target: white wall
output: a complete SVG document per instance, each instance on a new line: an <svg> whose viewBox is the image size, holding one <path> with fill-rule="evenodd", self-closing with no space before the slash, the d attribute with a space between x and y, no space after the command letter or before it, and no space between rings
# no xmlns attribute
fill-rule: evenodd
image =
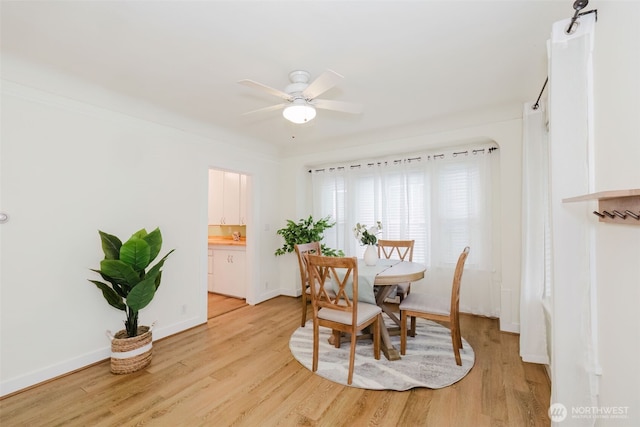
<svg viewBox="0 0 640 427"><path fill-rule="evenodd" d="M593 6L598 9L598 22L596 26L594 60L595 97L596 191L640 188L640 2L599 2ZM599 223L597 227L596 273L598 300L598 353L602 370L599 405L608 407L619 406L629 407L628 418L614 421L603 419L597 420L597 425L634 426L640 425L640 336L640 225L623 225ZM594 203L585 203L584 210L591 213L598 206Z"/></svg>
<svg viewBox="0 0 640 427"><path fill-rule="evenodd" d="M272 253L278 241L267 225L278 223L277 205L272 202L273 195L277 194L278 160L271 155L242 149L239 141L230 144L78 102L2 79L2 102L0 210L10 215L10 220L0 226L0 279L1 393L6 394L106 358L111 354L105 330L117 331L123 327L124 313L108 306L98 289L86 279L99 277L88 269L98 267L102 255L98 229L126 238L139 229L160 227L164 238L163 253L173 248L177 249L165 263L163 281L153 302L140 312L140 324L157 323L153 338L157 339L206 322L207 191L209 167L222 167L246 173L252 177L247 248L250 264L250 285L248 302L255 303L279 293L278 276Z"/></svg>

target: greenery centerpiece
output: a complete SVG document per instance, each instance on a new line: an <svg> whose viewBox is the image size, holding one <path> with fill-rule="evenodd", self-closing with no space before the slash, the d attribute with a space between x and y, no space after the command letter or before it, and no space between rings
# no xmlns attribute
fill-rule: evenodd
<svg viewBox="0 0 640 427"><path fill-rule="evenodd" d="M334 226L336 222L331 222L330 215L315 222L313 218L314 217L310 216L306 219L300 219L297 223L291 220L287 220L287 226L278 230L277 233L283 237L285 241L282 247L275 251L276 256L282 255L293 252L296 244L308 243L317 241L321 242L324 238L323 234L325 230ZM338 250L327 247L325 244L321 244L321 251L323 256L344 256L343 250Z"/></svg>
<svg viewBox="0 0 640 427"><path fill-rule="evenodd" d="M138 313L152 301L161 282L162 268L166 259L174 250L170 251L154 265L148 268L159 254L162 246L162 236L160 230L157 228L149 233L144 229L137 231L124 243L116 236L99 231L104 258L100 263L100 270L91 269L100 275L105 282L94 280L89 280L101 290L108 304L115 308L126 312L125 328L127 337L135 337L138 333Z"/></svg>
<svg viewBox="0 0 640 427"><path fill-rule="evenodd" d="M366 265L373 266L377 264L378 256L376 245L378 240L376 235L380 233L382 229L382 222L377 221L375 226L369 227L363 224L357 223L355 228L353 229L355 237L359 240L362 245L366 246L363 258Z"/></svg>
<svg viewBox="0 0 640 427"><path fill-rule="evenodd" d="M380 233L382 229L382 225L381 221L377 221L375 226L369 227L363 224L357 223L355 228L353 229L356 239L359 240L362 245L377 245L377 239L376 235Z"/></svg>

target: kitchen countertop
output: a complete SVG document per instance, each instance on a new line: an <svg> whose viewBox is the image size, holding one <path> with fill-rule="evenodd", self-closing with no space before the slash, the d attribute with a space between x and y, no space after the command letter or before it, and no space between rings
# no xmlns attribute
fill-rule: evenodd
<svg viewBox="0 0 640 427"><path fill-rule="evenodd" d="M239 241L235 241L231 236L208 236L208 244L211 245L237 246L246 246L246 237L241 237Z"/></svg>

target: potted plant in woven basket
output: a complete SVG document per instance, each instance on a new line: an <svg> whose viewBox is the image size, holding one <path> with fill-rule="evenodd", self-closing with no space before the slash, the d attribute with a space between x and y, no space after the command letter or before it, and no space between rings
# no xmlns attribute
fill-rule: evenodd
<svg viewBox="0 0 640 427"><path fill-rule="evenodd" d="M150 265L159 255L162 245L161 231L157 228L149 233L144 229L137 231L124 243L116 236L99 231L103 250L105 257L100 263L100 270L91 269L100 275L105 282L94 280L88 280L99 288L109 305L126 313L125 328L114 335L108 333L111 338L111 372L118 374L130 373L145 368L151 361L152 333L150 326L138 326L138 313L151 302L160 284L164 262L173 251L171 250L153 266Z"/></svg>

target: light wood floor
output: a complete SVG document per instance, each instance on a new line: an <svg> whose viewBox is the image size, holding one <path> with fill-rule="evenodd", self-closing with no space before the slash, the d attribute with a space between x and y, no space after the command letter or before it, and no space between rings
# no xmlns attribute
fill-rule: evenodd
<svg viewBox="0 0 640 427"><path fill-rule="evenodd" d="M234 310L247 305L245 299L234 298L223 295L208 292L208 319L216 317Z"/></svg>
<svg viewBox="0 0 640 427"><path fill-rule="evenodd" d="M474 347L476 362L470 373L458 383L440 390L418 389L402 392L365 390L338 385L313 374L298 363L288 349L289 337L300 323L300 298L278 297L255 306L245 306L209 320L207 324L155 342L152 363L146 370L123 376L111 375L107 361L0 400L0 426L127 426L140 425L163 426L365 426L510 426L548 426L550 422L546 414L550 396L550 386L543 368L538 365L523 363L518 355L518 336L499 332L498 320L462 315L462 336Z"/></svg>

